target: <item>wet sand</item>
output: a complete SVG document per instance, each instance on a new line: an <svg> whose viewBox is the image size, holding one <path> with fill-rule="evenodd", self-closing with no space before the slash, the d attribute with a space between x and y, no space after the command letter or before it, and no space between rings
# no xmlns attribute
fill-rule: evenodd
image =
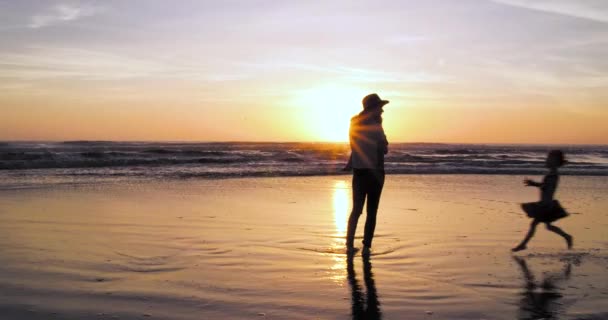
<svg viewBox="0 0 608 320"><path fill-rule="evenodd" d="M561 238L540 227L528 250L514 255L508 251L520 241L530 224L517 203L537 200L537 190L523 187L521 176L431 175L388 176L380 206L373 253L368 259L358 255L349 260L343 252L345 227L350 207L349 176L112 183L0 191L0 319L436 319L608 319L608 180L604 177L563 177L556 197L573 215L555 224L575 236L574 249L569 251ZM357 243L360 243L365 215L361 217Z"/></svg>

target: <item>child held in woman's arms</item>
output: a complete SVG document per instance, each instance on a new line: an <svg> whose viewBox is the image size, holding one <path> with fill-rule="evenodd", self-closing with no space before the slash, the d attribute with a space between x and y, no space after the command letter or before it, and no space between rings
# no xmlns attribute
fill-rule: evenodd
<svg viewBox="0 0 608 320"><path fill-rule="evenodd" d="M564 230L551 224L555 221L569 215L562 207L558 201L553 199L559 180L558 168L562 166L566 163L563 152L559 150L553 150L548 153L545 166L549 169L549 173L546 175L541 183L526 179L523 183L527 186L532 186L540 188L541 194L541 200L537 202L525 203L521 205L523 209L529 217L533 219L527 234L520 244L511 250L515 252L527 249L527 244L533 236L537 225L541 223L545 223L547 230L554 232L563 237L565 240L569 249L572 248L573 242L572 236L563 231Z"/></svg>

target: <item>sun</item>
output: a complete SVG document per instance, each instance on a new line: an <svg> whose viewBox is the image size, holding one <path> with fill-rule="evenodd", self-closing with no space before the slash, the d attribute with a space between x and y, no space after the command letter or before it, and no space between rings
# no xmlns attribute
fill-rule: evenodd
<svg viewBox="0 0 608 320"><path fill-rule="evenodd" d="M344 142L348 141L348 134L350 122L350 118L361 110L361 100L366 94L364 90L355 87L339 85L324 85L316 87L310 88L298 91L295 95L293 101L295 106L301 108L305 108L305 124L310 135L323 142Z"/></svg>

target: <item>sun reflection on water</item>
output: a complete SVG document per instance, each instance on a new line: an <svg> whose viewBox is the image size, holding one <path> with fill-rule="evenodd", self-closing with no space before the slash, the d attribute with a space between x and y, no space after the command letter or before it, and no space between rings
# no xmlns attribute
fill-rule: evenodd
<svg viewBox="0 0 608 320"><path fill-rule="evenodd" d="M334 186L333 195L333 201L334 221L336 228L336 237L344 237L346 233L347 221L347 215L349 199L349 190L347 185L345 181L341 180L335 182Z"/></svg>
<svg viewBox="0 0 608 320"><path fill-rule="evenodd" d="M334 263L330 268L331 279L337 283L343 284L347 277L346 270L346 260L343 254L345 249L345 240L347 224L347 218L349 206L350 190L346 182L342 180L339 180L334 182L333 193L333 207L335 230L334 236L332 237L333 241L331 245L333 254L332 257Z"/></svg>

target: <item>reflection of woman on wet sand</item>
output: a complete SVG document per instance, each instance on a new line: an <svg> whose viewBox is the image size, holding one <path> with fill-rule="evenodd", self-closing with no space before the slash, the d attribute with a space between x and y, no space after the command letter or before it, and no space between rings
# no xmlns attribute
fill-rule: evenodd
<svg viewBox="0 0 608 320"><path fill-rule="evenodd" d="M555 284L569 279L571 272L571 263L567 261L561 274L555 273L546 274L541 282L537 283L523 258L514 256L513 258L520 267L525 281L524 290L521 295L519 315L518 319L522 320L543 319L555 319L564 308L563 304L559 301L562 297L560 290Z"/></svg>
<svg viewBox="0 0 608 320"><path fill-rule="evenodd" d="M356 275L354 270L353 255L349 255L347 258L347 267L348 281L351 289L352 297L352 319L370 320L377 319L381 319L381 314L380 305L372 272L372 267L369 255L363 255L364 271L364 281L367 293L368 294L364 297L361 287L356 279Z"/></svg>

